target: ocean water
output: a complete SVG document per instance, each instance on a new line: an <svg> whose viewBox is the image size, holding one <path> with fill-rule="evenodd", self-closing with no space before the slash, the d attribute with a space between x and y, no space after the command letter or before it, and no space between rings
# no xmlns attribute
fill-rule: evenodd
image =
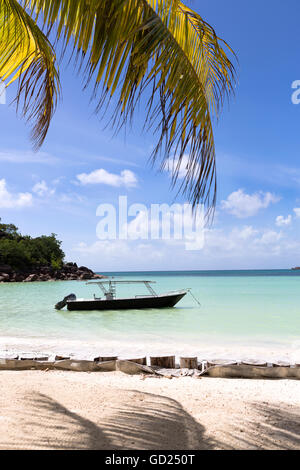
<svg viewBox="0 0 300 470"><path fill-rule="evenodd" d="M156 281L155 289L158 293L191 287L193 295L201 302L200 307L189 294L173 309L94 312L81 312L55 311L54 304L72 291L79 297L90 298L99 292L98 286L92 286L80 281L35 283L0 283L0 353L23 352L41 352L51 354L57 353L89 358L99 355L117 355L123 358L155 354L197 355L200 359L262 359L269 360L280 359L294 361L300 361L300 271L225 271L105 273L121 280L131 279L136 280L146 279ZM129 296L146 292L143 286L121 286L117 293L121 296Z"/></svg>

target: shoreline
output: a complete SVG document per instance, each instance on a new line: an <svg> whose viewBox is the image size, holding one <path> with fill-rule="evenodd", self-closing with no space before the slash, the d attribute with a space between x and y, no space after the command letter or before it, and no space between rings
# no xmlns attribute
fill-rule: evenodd
<svg viewBox="0 0 300 470"><path fill-rule="evenodd" d="M99 356L115 356L120 359L155 356L174 355L178 364L179 362L179 357L198 357L199 361L210 361L219 360L240 362L250 360L269 363L276 362L288 362L292 365L300 362L300 346L298 342L288 348L283 344L241 346L241 344L226 344L213 346L213 344L202 344L197 347L185 345L151 345L136 344L134 346L129 342L120 342L119 340L97 341L85 341L71 340L64 338L59 339L14 337L0 337L0 357L15 355L34 355L41 356L46 355L50 357L57 355L70 357L74 359L91 360Z"/></svg>
<svg viewBox="0 0 300 470"><path fill-rule="evenodd" d="M46 282L83 280L104 279L106 276L99 274L84 266L78 267L77 263L69 262L64 264L59 268L54 268L50 266L45 266L35 267L23 271L14 269L11 266L0 264L0 284L5 283L19 283Z"/></svg>

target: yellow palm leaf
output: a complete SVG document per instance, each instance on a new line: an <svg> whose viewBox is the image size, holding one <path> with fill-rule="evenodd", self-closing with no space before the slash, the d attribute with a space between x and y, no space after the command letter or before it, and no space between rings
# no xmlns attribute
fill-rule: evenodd
<svg viewBox="0 0 300 470"><path fill-rule="evenodd" d="M184 156L188 154L186 176L179 188L195 204L201 201L212 207L215 201L215 152L212 119L218 116L225 97L233 91L234 68L228 56L233 52L200 16L178 0L24 0L23 4L37 18L41 18L45 27L56 33L57 38L64 40L64 46L71 45L77 56L79 67L85 74L86 84L94 83L94 96L98 97L97 110L115 94L119 100L113 115L113 123L117 126L125 124L133 115L137 104L143 95L147 98L145 123L157 133L157 144L153 153L153 161L160 157L162 169L173 159L176 164L172 165L172 182L176 185Z"/></svg>
<svg viewBox="0 0 300 470"><path fill-rule="evenodd" d="M56 104L57 96L59 92L59 81L58 74L55 68L55 54L49 41L37 26L33 20L16 0L0 0L0 79L6 82L7 87L18 78L18 88L16 101L18 107L27 120L34 122L32 136L38 148L45 139Z"/></svg>

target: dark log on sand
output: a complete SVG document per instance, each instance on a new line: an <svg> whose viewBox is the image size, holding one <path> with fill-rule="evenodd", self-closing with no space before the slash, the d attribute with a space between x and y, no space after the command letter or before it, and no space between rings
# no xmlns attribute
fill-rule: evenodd
<svg viewBox="0 0 300 470"><path fill-rule="evenodd" d="M56 355L55 357L55 361L69 360L70 358L70 356L68 356Z"/></svg>
<svg viewBox="0 0 300 470"><path fill-rule="evenodd" d="M158 357L150 357L150 365L153 366L162 367L160 368L174 369L175 367L175 356L160 356Z"/></svg>
<svg viewBox="0 0 300 470"><path fill-rule="evenodd" d="M142 357L140 358L130 359L126 359L126 361L131 362L142 365L147 365L147 359L146 357Z"/></svg>
<svg viewBox="0 0 300 470"><path fill-rule="evenodd" d="M30 355L22 354L24 355L20 355L19 359L22 361L30 360L33 361L48 361L49 357L50 356L34 355Z"/></svg>
<svg viewBox="0 0 300 470"><path fill-rule="evenodd" d="M107 356L101 356L94 358L94 362L105 362L114 361L118 359L118 357L116 356L109 357Z"/></svg>
<svg viewBox="0 0 300 470"><path fill-rule="evenodd" d="M198 361L197 357L180 357L180 368L185 369L198 369Z"/></svg>
<svg viewBox="0 0 300 470"><path fill-rule="evenodd" d="M237 365L237 363L236 361L226 360L211 360L207 361L207 366L208 368L218 366L232 366Z"/></svg>
<svg viewBox="0 0 300 470"><path fill-rule="evenodd" d="M274 363L273 362L273 367L285 367L289 368L290 367L290 363L288 363L284 361L278 361Z"/></svg>
<svg viewBox="0 0 300 470"><path fill-rule="evenodd" d="M267 367L268 363L263 361L249 360L245 360L247 361L242 361L242 365L252 366L259 367Z"/></svg>

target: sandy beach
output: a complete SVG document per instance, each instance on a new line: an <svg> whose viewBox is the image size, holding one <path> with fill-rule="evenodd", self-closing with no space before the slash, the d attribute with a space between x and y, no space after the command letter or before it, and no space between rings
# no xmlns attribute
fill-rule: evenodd
<svg viewBox="0 0 300 470"><path fill-rule="evenodd" d="M155 450L178 449L300 449L300 382L291 380L236 380L203 378L199 379L189 378L172 379L136 376L128 376L120 372L104 373L85 373L50 371L0 371L0 449L103 449L110 450L151 449Z"/></svg>

